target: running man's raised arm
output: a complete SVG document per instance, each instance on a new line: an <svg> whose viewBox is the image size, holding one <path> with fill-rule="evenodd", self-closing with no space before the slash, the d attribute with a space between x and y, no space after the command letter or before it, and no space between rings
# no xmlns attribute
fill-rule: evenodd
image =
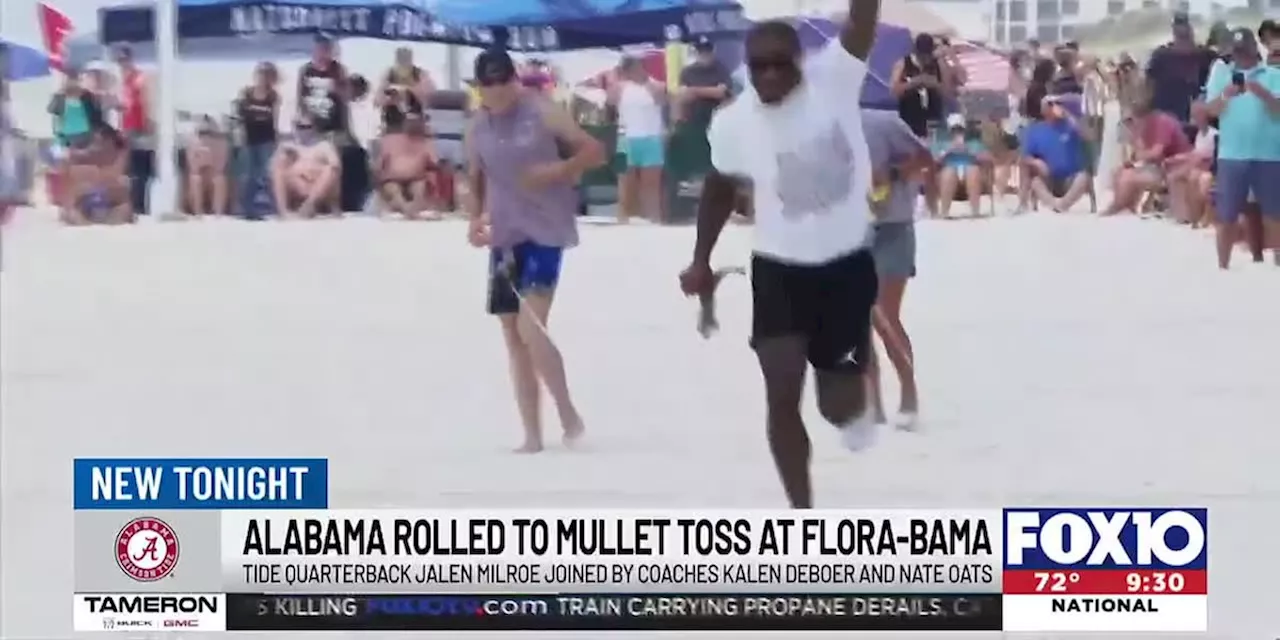
<svg viewBox="0 0 1280 640"><path fill-rule="evenodd" d="M841 30L840 41L844 49L856 58L866 61L875 40L877 23L879 19L881 0L850 0L848 16Z"/></svg>
<svg viewBox="0 0 1280 640"><path fill-rule="evenodd" d="M603 144L577 124L567 110L548 100L539 103L543 123L556 137L570 147L573 155L565 161L573 175L578 176L605 163L606 155Z"/></svg>

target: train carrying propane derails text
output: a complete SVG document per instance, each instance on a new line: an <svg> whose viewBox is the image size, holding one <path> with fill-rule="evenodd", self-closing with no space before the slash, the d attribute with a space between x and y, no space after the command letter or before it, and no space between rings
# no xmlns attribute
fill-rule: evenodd
<svg viewBox="0 0 1280 640"><path fill-rule="evenodd" d="M223 514L224 570L235 583L249 587L285 585L317 588L362 585L512 586L525 585L650 585L654 588L707 585L991 585L1000 579L993 549L1000 548L998 520L933 512L841 512L802 517L733 514L725 517L692 515L583 517L578 513L536 516L450 517L415 514L344 517L340 511L317 514Z"/></svg>

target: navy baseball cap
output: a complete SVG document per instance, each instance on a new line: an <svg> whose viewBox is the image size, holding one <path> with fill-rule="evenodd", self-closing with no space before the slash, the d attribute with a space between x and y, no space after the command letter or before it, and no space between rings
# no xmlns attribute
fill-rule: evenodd
<svg viewBox="0 0 1280 640"><path fill-rule="evenodd" d="M505 84L511 82L517 75L516 66L510 55L506 51L498 49L491 49L481 53L476 57L474 67L474 78L477 84L484 86L492 86Z"/></svg>
<svg viewBox="0 0 1280 640"><path fill-rule="evenodd" d="M701 52L714 51L714 44L708 36L701 36L694 41L694 50Z"/></svg>
<svg viewBox="0 0 1280 640"><path fill-rule="evenodd" d="M1233 50L1243 50L1252 52L1256 52L1258 47L1258 42L1253 31L1246 28L1238 28L1233 31L1231 37L1231 42Z"/></svg>

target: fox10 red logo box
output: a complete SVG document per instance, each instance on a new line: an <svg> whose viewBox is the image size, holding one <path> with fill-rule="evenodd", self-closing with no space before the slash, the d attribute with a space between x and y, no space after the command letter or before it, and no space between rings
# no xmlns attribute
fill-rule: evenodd
<svg viewBox="0 0 1280 640"><path fill-rule="evenodd" d="M1208 611L1207 594L1208 512L1203 508L1017 508L1004 510L1003 619L1004 631L1173 632L1206 632Z"/></svg>

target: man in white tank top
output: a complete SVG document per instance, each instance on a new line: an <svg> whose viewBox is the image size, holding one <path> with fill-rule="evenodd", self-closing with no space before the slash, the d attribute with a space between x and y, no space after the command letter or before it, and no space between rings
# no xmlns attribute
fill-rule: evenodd
<svg viewBox="0 0 1280 640"><path fill-rule="evenodd" d="M687 295L712 296L716 277L709 265L712 250L731 212L738 188L752 189L756 220L752 263L753 315L752 342L765 380L769 444L789 502L795 508L813 507L809 466L810 444L800 409L808 365L816 370L818 408L825 419L840 430L845 446L856 451L871 444L877 427L869 407L866 371L870 360L871 314L878 288L876 265L870 252L871 216L868 198L872 169L858 105L880 10L880 0L850 0L849 16L838 38L805 60L798 35L790 24L776 21L758 24L746 37L746 54L751 86L733 102L716 113L709 131L713 170L706 178L698 215L697 238L692 264L680 275L682 288Z"/></svg>
<svg viewBox="0 0 1280 640"><path fill-rule="evenodd" d="M666 87L649 76L639 59L625 56L618 67L618 81L610 86L608 98L617 111L619 127L619 150L624 154L627 164L626 171L620 180L619 221L625 223L635 214L655 222L660 221L662 206L662 173L665 155L665 127L663 111L666 101Z"/></svg>

